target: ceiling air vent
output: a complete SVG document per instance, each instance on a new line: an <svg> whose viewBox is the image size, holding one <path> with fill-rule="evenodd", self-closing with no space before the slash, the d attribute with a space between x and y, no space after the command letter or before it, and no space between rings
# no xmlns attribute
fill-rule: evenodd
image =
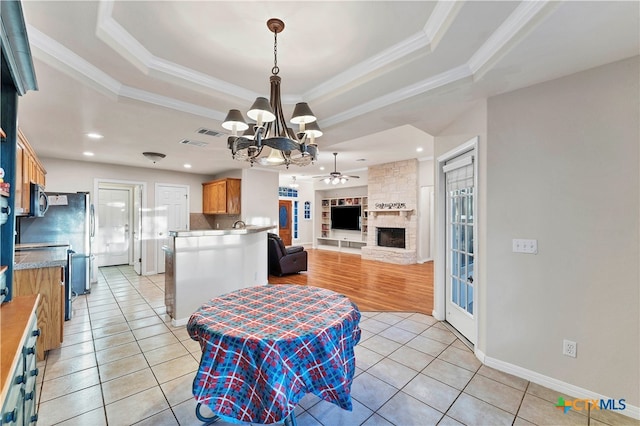
<svg viewBox="0 0 640 426"><path fill-rule="evenodd" d="M208 142L196 141L194 140L184 139L179 142L179 143L185 145L189 145L201 147L206 147L208 144Z"/></svg>
<svg viewBox="0 0 640 426"><path fill-rule="evenodd" d="M199 128L196 132L199 134L201 134L214 137L220 137L225 135L226 134L217 131L205 128Z"/></svg>

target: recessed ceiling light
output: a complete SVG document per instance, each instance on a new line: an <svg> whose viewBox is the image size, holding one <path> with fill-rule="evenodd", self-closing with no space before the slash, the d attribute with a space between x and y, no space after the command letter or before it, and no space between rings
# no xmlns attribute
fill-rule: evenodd
<svg viewBox="0 0 640 426"><path fill-rule="evenodd" d="M421 147L417 147L416 150L416 152L422 152L423 150L423 148Z"/></svg>
<svg viewBox="0 0 640 426"><path fill-rule="evenodd" d="M325 170L325 167L321 166L319 169L322 171Z"/></svg>
<svg viewBox="0 0 640 426"><path fill-rule="evenodd" d="M184 164L183 167L188 169L192 168L192 165L190 164Z"/></svg>
<svg viewBox="0 0 640 426"><path fill-rule="evenodd" d="M87 137L91 138L92 139L102 139L104 136L98 133L90 132L92 133L87 133Z"/></svg>
<svg viewBox="0 0 640 426"><path fill-rule="evenodd" d="M92 152L86 151L82 153L84 154L82 155L88 156L92 156L96 155Z"/></svg>

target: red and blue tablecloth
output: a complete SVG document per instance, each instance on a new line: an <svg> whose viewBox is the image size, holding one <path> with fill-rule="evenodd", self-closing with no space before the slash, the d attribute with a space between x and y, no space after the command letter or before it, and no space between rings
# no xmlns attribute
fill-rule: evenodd
<svg viewBox="0 0 640 426"><path fill-rule="evenodd" d="M354 346L360 341L360 314L356 305L343 295L321 288L297 285L267 285L242 289L213 299L203 306L190 317L187 328L191 338L199 342L203 353L193 385L193 393L197 401L207 406L225 421L268 424L283 421L306 393L312 393L347 410L352 410L350 390L355 370Z"/></svg>

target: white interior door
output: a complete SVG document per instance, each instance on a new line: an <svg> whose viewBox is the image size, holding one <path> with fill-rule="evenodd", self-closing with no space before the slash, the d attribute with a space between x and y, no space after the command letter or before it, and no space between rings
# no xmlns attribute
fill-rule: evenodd
<svg viewBox="0 0 640 426"><path fill-rule="evenodd" d="M133 244L133 264L135 272L139 275L143 274L141 265L142 261L142 222L141 218L142 210L142 189L138 184L134 188L134 193L133 200L134 198L133 215L133 230L132 234Z"/></svg>
<svg viewBox="0 0 640 426"><path fill-rule="evenodd" d="M130 231L131 203L131 189L126 189L100 188L98 196L98 214L97 251L99 266L106 266L128 264L130 263Z"/></svg>
<svg viewBox="0 0 640 426"><path fill-rule="evenodd" d="M166 242L168 235L168 231L179 230L189 230L189 224L188 187L180 185L156 184L156 226L157 256L156 269L157 273L165 273L165 257L162 247Z"/></svg>
<svg viewBox="0 0 640 426"><path fill-rule="evenodd" d="M474 182L474 160L472 150L446 162L443 168L445 179L446 231L446 293L445 312L446 320L472 343L476 341L475 299L477 282L475 273L476 257L476 192Z"/></svg>

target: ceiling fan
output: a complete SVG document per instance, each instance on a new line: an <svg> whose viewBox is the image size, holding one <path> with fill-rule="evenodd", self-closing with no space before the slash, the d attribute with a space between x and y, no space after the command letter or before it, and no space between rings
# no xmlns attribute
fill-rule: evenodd
<svg viewBox="0 0 640 426"><path fill-rule="evenodd" d="M345 184L350 178L359 178L359 176L351 175L345 175L337 171L337 154L339 153L334 152L334 171L329 173L329 175L321 176L314 176L314 178L319 178L323 179L326 184L330 183L335 185L339 183Z"/></svg>

